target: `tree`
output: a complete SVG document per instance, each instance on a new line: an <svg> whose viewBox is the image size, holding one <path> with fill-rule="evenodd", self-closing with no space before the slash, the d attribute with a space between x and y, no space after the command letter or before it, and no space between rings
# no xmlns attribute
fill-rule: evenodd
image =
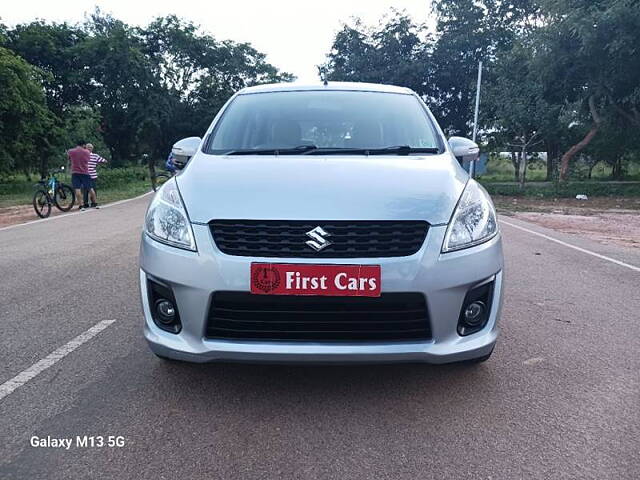
<svg viewBox="0 0 640 480"><path fill-rule="evenodd" d="M437 0L432 4L437 20L437 36L431 59L431 81L428 96L438 115L444 129L451 135L468 135L471 129L478 63L481 59L487 68L483 84L492 83L491 66L499 52L509 51L515 40L535 29L540 16L540 9L534 0Z"/></svg>
<svg viewBox="0 0 640 480"><path fill-rule="evenodd" d="M612 167L612 179L617 180L622 180L624 173L624 164L626 159L634 158L640 158L640 137L637 133L637 129L634 125L629 125L629 121L614 110L610 110L609 117L603 119L603 125L601 134L594 138L588 148L589 154L591 158L590 166L592 170L595 165L600 162L604 162ZM591 178L591 171L589 171L588 178Z"/></svg>
<svg viewBox="0 0 640 480"><path fill-rule="evenodd" d="M160 89L155 86L150 62L143 52L143 46L132 28L117 19L95 12L83 26L87 37L80 47L81 56L92 66L84 72L86 83L93 86L90 96L90 102L98 107L102 118L102 130L114 164L117 165L133 159L140 153L138 149L138 135L143 125L158 107L153 94Z"/></svg>
<svg viewBox="0 0 640 480"><path fill-rule="evenodd" d="M44 75L37 69L7 49L0 47L0 171L20 170L27 173L37 168L42 172L46 171L48 156L53 148L52 138L56 133L54 126L54 117L47 107L41 83Z"/></svg>
<svg viewBox="0 0 640 480"><path fill-rule="evenodd" d="M382 83L409 87L419 93L425 93L428 75L427 69L430 46L430 42L424 25L415 25L406 14L394 11L388 21L375 29L366 29L358 19L353 25L345 25L335 38L326 63L323 67L326 71L328 79L339 81L352 81Z"/></svg>
<svg viewBox="0 0 640 480"><path fill-rule="evenodd" d="M603 127L603 119L610 118L608 111L613 110L633 124L640 127L640 90L637 79L640 68L640 51L637 47L637 33L640 28L640 4L633 0L550 0L544 4L549 14L549 22L541 31L540 42L542 51L540 66L547 90L547 96L551 102L561 104L578 103L580 118L575 123L583 129L582 137L567 149L561 158L560 179L566 179L572 159L590 144Z"/></svg>
<svg viewBox="0 0 640 480"><path fill-rule="evenodd" d="M217 111L235 91L253 84L293 80L290 74L280 72L265 61L265 56L246 43L239 44L229 41L219 42L209 35L202 33L196 25L173 16L156 18L148 27L138 30L145 55L149 56L151 68L160 90L155 104L162 107L156 111L152 121L146 123L142 133L145 142L159 150L153 151L158 155L167 151L172 143L181 137L199 135L205 130Z"/></svg>
<svg viewBox="0 0 640 480"><path fill-rule="evenodd" d="M542 142L543 127L546 122L546 118L552 107L545 102L543 87L532 70L531 51L522 44L515 44L511 50L500 55L493 66L494 81L488 85L485 91L485 106L493 117L492 122L496 133L506 137L505 143L510 147L516 148L519 154L517 163L516 176L522 189L524 187L527 166L528 154L533 146Z"/></svg>
<svg viewBox="0 0 640 480"><path fill-rule="evenodd" d="M110 158L107 147L102 134L101 117L98 111L91 107L87 106L75 106L69 108L65 116L63 125L64 135L64 143L67 145L73 145L78 139L82 139L94 145L95 151L99 153L102 157Z"/></svg>
<svg viewBox="0 0 640 480"><path fill-rule="evenodd" d="M216 40L191 23L172 16L158 18L145 28L133 27L97 10L81 25L47 23L40 21L17 26L4 32L0 27L0 41L35 65L42 74L39 80L48 105L54 114L48 136L52 156L60 155L61 145L88 131L99 145L103 138L115 166L136 160L145 152L156 158L165 156L173 142L184 136L201 135L224 102L238 89L258 83L293 80L292 76L279 70L267 62L265 56L248 44Z"/></svg>
<svg viewBox="0 0 640 480"><path fill-rule="evenodd" d="M42 79L48 105L57 116L62 116L66 107L77 104L86 99L90 87L83 76L83 70L89 67L78 46L84 42L86 36L84 32L77 27L66 24L47 24L42 21L36 21L28 24L20 25L8 31L6 46L42 71L48 74Z"/></svg>

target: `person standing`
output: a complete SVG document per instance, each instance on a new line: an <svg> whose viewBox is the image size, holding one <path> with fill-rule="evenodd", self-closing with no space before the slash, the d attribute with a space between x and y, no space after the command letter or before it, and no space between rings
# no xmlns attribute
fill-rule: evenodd
<svg viewBox="0 0 640 480"><path fill-rule="evenodd" d="M91 188L85 196L85 204L88 203L87 199L87 194L91 202L91 208L99 208L97 202L97 180L98 176L97 171L97 163L105 163L108 161L99 155L93 152L94 147L91 143L87 143L86 146L90 153L90 158L88 164L88 170L91 181Z"/></svg>
<svg viewBox="0 0 640 480"><path fill-rule="evenodd" d="M82 189L89 191L91 188L91 182L88 169L88 165L90 158L90 152L85 147L85 141L78 141L76 147L67 152L69 160L71 164L72 182L72 186L75 191L75 196L79 203L82 201ZM86 201L79 205L79 209L83 210L89 207Z"/></svg>
<svg viewBox="0 0 640 480"><path fill-rule="evenodd" d="M176 173L176 168L174 160L174 156L173 152L170 152L167 159L165 164L165 168L168 172L172 174L172 175Z"/></svg>

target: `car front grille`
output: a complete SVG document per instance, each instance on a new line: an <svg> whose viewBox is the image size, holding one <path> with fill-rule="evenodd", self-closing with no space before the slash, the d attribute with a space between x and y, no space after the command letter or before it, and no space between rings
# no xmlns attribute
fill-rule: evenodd
<svg viewBox="0 0 640 480"><path fill-rule="evenodd" d="M401 341L430 339L431 335L425 297L419 293L386 293L378 297L351 297L256 295L245 292L220 291L213 294L205 337L221 339L307 341Z"/></svg>
<svg viewBox="0 0 640 480"><path fill-rule="evenodd" d="M423 246L428 230L428 223L423 221L289 221L271 220L267 221L249 220L213 220L209 224L216 245L223 253L237 256L307 258L369 258L409 256L415 253ZM332 243L325 248L317 252L306 243L312 239L306 233L319 226L331 235L325 238Z"/></svg>

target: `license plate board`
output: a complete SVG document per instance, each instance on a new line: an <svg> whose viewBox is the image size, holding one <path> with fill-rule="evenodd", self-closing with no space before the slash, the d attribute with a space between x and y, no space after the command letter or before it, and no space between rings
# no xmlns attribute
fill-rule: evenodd
<svg viewBox="0 0 640 480"><path fill-rule="evenodd" d="M265 295L308 295L331 296L356 296L379 297L381 293L381 270L380 265L334 265L262 263L251 263L251 293Z"/></svg>

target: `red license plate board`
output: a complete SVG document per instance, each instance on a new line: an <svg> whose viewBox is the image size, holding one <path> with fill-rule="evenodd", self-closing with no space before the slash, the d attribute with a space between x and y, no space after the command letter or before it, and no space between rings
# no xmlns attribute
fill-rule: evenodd
<svg viewBox="0 0 640 480"><path fill-rule="evenodd" d="M379 297L381 292L381 270L379 265L334 265L251 263L251 293L266 295L310 295L333 296L356 296Z"/></svg>

